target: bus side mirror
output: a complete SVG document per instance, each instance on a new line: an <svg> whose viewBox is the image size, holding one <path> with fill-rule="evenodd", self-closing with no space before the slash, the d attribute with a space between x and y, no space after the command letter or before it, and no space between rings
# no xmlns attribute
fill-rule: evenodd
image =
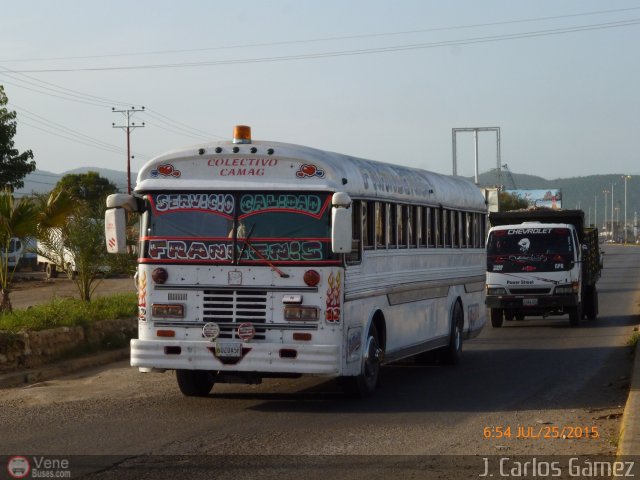
<svg viewBox="0 0 640 480"><path fill-rule="evenodd" d="M352 217L351 200L348 194L341 192L336 192L332 198L332 233L331 237L332 243L332 252L337 253L349 253L352 249Z"/></svg>
<svg viewBox="0 0 640 480"><path fill-rule="evenodd" d="M110 208L105 211L105 238L106 240L107 252L116 254L121 253L126 253L126 214L124 208Z"/></svg>
<svg viewBox="0 0 640 480"><path fill-rule="evenodd" d="M139 212L138 204L135 197L131 195L125 194L112 194L107 197L106 202L106 209L118 208L122 208L130 212Z"/></svg>

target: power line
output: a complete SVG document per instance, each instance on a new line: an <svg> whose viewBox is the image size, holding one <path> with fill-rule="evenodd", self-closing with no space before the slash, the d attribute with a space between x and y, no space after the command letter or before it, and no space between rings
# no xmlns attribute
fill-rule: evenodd
<svg viewBox="0 0 640 480"><path fill-rule="evenodd" d="M397 36L440 31L469 29L523 23L529 23L561 19L617 13L638 10L640 7L631 7L627 8L602 10L569 14L510 20L473 24L439 27L391 32L380 32L376 33L338 36L309 39L298 39L283 41L232 45L185 49L162 50L139 52L130 52L109 54L76 56L18 59L4 60L0 63L33 62L68 60L81 60L107 58L190 53L221 50L277 46L360 39Z"/></svg>
<svg viewBox="0 0 640 480"><path fill-rule="evenodd" d="M8 84L44 95L99 107L116 104L119 105L130 105L130 102L111 101L106 98L93 95L59 86L49 82L45 82L23 74L17 73L3 67L0 67L0 75L5 75L9 77L36 87L36 89L11 82L4 81ZM152 109L148 109L147 113L155 118L160 122L168 126L165 130L189 137L198 139L205 138L208 140L212 137L225 138L190 126L184 123L170 118ZM16 76L23 77L18 79Z"/></svg>
<svg viewBox="0 0 640 480"><path fill-rule="evenodd" d="M96 146L105 148L115 152L122 153L123 149L115 145L104 142L100 140L77 131L32 112L11 102L8 103L13 107L17 108L21 115L23 115L32 120L43 124L51 128L70 134L76 135L83 138L83 140L94 143Z"/></svg>
<svg viewBox="0 0 640 480"><path fill-rule="evenodd" d="M12 70L17 73L66 73L75 72L140 70L216 66L289 61L348 56L376 54L432 48L469 45L547 36L632 26L640 24L640 17L629 20L543 30L479 37L473 37L464 39L435 42L420 43L364 49L334 51L282 56L195 62L136 65L128 65L104 67L91 67L39 69Z"/></svg>

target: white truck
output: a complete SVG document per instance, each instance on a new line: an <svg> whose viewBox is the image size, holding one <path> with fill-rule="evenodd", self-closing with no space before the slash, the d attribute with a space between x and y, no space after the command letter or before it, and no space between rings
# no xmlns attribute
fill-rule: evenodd
<svg viewBox="0 0 640 480"><path fill-rule="evenodd" d="M22 238L13 237L10 240L9 248L7 254L7 264L8 268L17 271L26 268L37 269L37 264L35 251L35 240L31 238L20 239Z"/></svg>
<svg viewBox="0 0 640 480"><path fill-rule="evenodd" d="M55 251L43 242L38 241L37 246L37 265L39 269L44 271L47 279L56 278L58 277L59 272L64 272L71 279L77 272L75 262L72 254L65 248L61 245L57 245L59 251Z"/></svg>
<svg viewBox="0 0 640 480"><path fill-rule="evenodd" d="M490 212L489 217L490 227L487 243L486 304L490 309L492 327L501 327L504 320L522 320L527 316L569 315L570 326L577 326L584 316L594 321L598 313L598 297L596 285L602 268L597 229L584 227L584 212L580 210L560 210L544 208L499 212Z"/></svg>

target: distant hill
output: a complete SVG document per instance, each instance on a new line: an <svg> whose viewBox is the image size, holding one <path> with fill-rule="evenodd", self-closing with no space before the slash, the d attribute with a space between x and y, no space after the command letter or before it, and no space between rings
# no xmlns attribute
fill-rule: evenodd
<svg viewBox="0 0 640 480"><path fill-rule="evenodd" d="M550 180L531 175L512 173L513 183L507 172L502 171L502 183L506 189L560 189L562 194L562 207L571 209L580 208L585 212L585 218L588 219L590 209L592 224L597 213L598 226L602 226L604 219L605 196L603 191L607 189L607 220L611 221L611 191L613 183L614 197L614 217L618 217L619 223L624 221L624 181L621 174L583 176L583 177L560 178ZM633 177L627 180L627 221L631 224L637 211L640 215L640 177ZM499 184L496 169L479 175L479 184L483 187L497 186Z"/></svg>
<svg viewBox="0 0 640 480"><path fill-rule="evenodd" d="M48 193L64 175L86 173L90 171L98 173L101 177L106 178L117 186L120 191L126 192L127 188L126 181L126 172L102 168L92 167L82 167L76 169L70 170L59 174L38 169L24 178L24 187L16 191L16 195L26 195L34 193ZM131 177L131 181L132 189L135 185L137 173L132 172Z"/></svg>

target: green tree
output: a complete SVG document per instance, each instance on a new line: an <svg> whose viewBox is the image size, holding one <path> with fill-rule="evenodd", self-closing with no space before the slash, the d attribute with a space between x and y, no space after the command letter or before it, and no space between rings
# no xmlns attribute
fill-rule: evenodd
<svg viewBox="0 0 640 480"><path fill-rule="evenodd" d="M65 191L75 198L84 203L88 215L92 218L97 219L103 217L105 208L105 201L107 196L117 192L117 187L112 182L96 173L91 171L83 174L68 174L62 177L54 188L54 191Z"/></svg>
<svg viewBox="0 0 640 480"><path fill-rule="evenodd" d="M501 192L499 194L499 203L500 211L507 211L524 209L528 208L528 202L524 199L513 193Z"/></svg>
<svg viewBox="0 0 640 480"><path fill-rule="evenodd" d="M0 192L0 248L3 254L0 258L0 313L12 312L10 293L11 284L16 267L9 268L7 260L10 241L14 237L24 238L38 236L41 227L51 227L63 224L71 207L69 197L64 194L52 194L47 198L40 201L27 197L18 200L7 190Z"/></svg>
<svg viewBox="0 0 640 480"><path fill-rule="evenodd" d="M13 138L17 131L16 112L7 110L6 106L8 99L4 91L4 87L0 84L0 188L8 189L21 188L24 186L23 180L26 175L34 171L36 167L32 151L28 150L21 153L15 148Z"/></svg>
<svg viewBox="0 0 640 480"><path fill-rule="evenodd" d="M122 270L131 270L134 254L121 257L117 263L107 254L104 236L104 214L106 197L118 190L115 185L95 172L89 172L85 174L66 174L56 185L53 192L64 192L70 195L75 201L73 212L64 225L57 228L49 228L42 232L39 238L42 247L38 253L47 258L57 268L65 270L70 279L74 281L82 300L89 302L94 291L107 271Z"/></svg>

